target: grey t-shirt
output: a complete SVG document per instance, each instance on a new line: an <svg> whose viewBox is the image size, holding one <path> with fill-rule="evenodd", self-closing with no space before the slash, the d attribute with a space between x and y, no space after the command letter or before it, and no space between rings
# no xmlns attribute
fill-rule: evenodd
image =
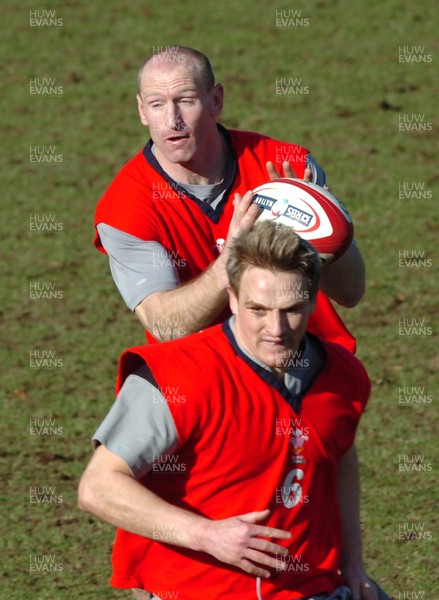
<svg viewBox="0 0 439 600"><path fill-rule="evenodd" d="M176 450L178 437L172 416L165 399L156 386L152 383L149 370L145 364L134 374L128 376L121 389L114 404L92 438L94 446L102 444L110 451L120 457L127 463L136 479L140 478L152 468L155 461L164 459Z"/></svg>

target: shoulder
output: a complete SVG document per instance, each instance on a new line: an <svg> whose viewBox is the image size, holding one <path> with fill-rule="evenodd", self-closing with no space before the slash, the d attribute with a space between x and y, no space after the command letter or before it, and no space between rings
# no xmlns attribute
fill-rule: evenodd
<svg viewBox="0 0 439 600"><path fill-rule="evenodd" d="M147 240L160 241L157 224L154 219L157 202L155 200L154 192L159 176L149 164L141 151L134 156L117 174L97 204L95 215L95 226L100 223L104 223L131 235Z"/></svg>
<svg viewBox="0 0 439 600"><path fill-rule="evenodd" d="M361 396L366 403L370 393L371 383L366 369L362 362L348 350L339 344L321 340L327 355L327 369L328 377L337 382L337 386L345 395L353 394L357 397Z"/></svg>
<svg viewBox="0 0 439 600"><path fill-rule="evenodd" d="M99 201L97 207L97 215L104 210L110 210L114 206L119 207L121 200L120 194L124 192L124 197L136 194L136 191L144 190L145 186L145 176L147 164L142 152L139 152L122 167L116 175Z"/></svg>
<svg viewBox="0 0 439 600"><path fill-rule="evenodd" d="M329 359L333 362L336 368L344 370L353 371L357 373L361 373L367 376L366 369L361 360L346 348L338 343L324 340L321 340Z"/></svg>
<svg viewBox="0 0 439 600"><path fill-rule="evenodd" d="M228 130L229 133L233 141L237 143L242 143L247 145L272 147L281 146L288 148L294 148L308 154L309 150L299 145L289 142L276 139L264 134L256 132L243 130Z"/></svg>
<svg viewBox="0 0 439 600"><path fill-rule="evenodd" d="M227 130L233 141L240 142L252 142L256 144L272 139L265 135L256 132L244 130Z"/></svg>
<svg viewBox="0 0 439 600"><path fill-rule="evenodd" d="M122 186L126 189L126 186L131 184L134 188L136 186L136 182L144 186L145 182L145 175L147 172L149 166L143 154L143 151L139 151L136 155L129 160L117 173L110 184L106 192L103 196L100 202L112 200L112 193Z"/></svg>
<svg viewBox="0 0 439 600"><path fill-rule="evenodd" d="M221 363L228 362L224 355L233 352L229 342L222 331L222 326L218 325L199 332L195 333L179 339L167 342L150 345L143 345L128 349L121 356L119 364L118 387L120 387L128 375L134 372L143 365L147 364L154 377L179 379L189 382L194 379L194 374L202 372L203 378L197 378L198 385L201 380L207 381L206 372L217 373Z"/></svg>

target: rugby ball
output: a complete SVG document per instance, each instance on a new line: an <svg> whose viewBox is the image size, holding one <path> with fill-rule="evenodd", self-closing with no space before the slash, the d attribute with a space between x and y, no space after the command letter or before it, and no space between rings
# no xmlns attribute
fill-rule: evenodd
<svg viewBox="0 0 439 600"><path fill-rule="evenodd" d="M259 220L269 219L292 227L297 234L311 243L319 253L322 260L328 262L341 256L348 248L353 238L353 225L351 217L341 202L331 193L326 189L312 183L297 179L289 178L283 178L270 181L255 188L253 202L260 206L262 210Z"/></svg>

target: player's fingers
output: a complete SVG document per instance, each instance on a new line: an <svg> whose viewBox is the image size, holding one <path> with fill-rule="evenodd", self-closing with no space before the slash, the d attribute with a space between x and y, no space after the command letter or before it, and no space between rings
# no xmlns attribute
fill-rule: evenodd
<svg viewBox="0 0 439 600"><path fill-rule="evenodd" d="M262 212L262 208L257 204L253 203L248 208L245 215L241 221L241 229L246 230L252 227L252 226Z"/></svg>
<svg viewBox="0 0 439 600"><path fill-rule="evenodd" d="M283 539L290 539L292 536L291 532L284 530L269 527L257 526L263 531L256 533L260 537L270 538Z"/></svg>
<svg viewBox="0 0 439 600"><path fill-rule="evenodd" d="M276 179L281 177L281 175L279 172L276 168L273 162L269 161L266 164L267 172L270 178L270 180Z"/></svg>
<svg viewBox="0 0 439 600"><path fill-rule="evenodd" d="M242 194L235 193L234 200L234 209L235 213L239 213L244 214L252 203L253 198L254 194L252 190L248 190L244 196L240 195Z"/></svg>
<svg viewBox="0 0 439 600"><path fill-rule="evenodd" d="M265 519L269 516L270 512L269 508L262 511L255 511L247 513L241 515L237 515L237 519L238 518L249 523L257 523L257 522Z"/></svg>
<svg viewBox="0 0 439 600"><path fill-rule="evenodd" d="M249 543L249 548L250 548L267 553L274 554L277 558L286 557L289 553L288 549L275 543L271 542L268 540L257 538L252 538Z"/></svg>
<svg viewBox="0 0 439 600"><path fill-rule="evenodd" d="M253 190L248 190L244 195L242 198L242 204L248 208L251 204L253 200L254 194Z"/></svg>
<svg viewBox="0 0 439 600"><path fill-rule="evenodd" d="M260 577L266 579L270 577L270 572L267 570L257 566L245 558L243 558L238 565L241 569L247 573L256 577Z"/></svg>
<svg viewBox="0 0 439 600"><path fill-rule="evenodd" d="M280 539L287 539L291 538L291 533L288 531L270 527L262 525L255 525L254 530L254 535L260 537L272 538L272 537ZM237 517L249 523L255 523L268 517L270 513L270 509L267 509L263 511L248 513Z"/></svg>
<svg viewBox="0 0 439 600"><path fill-rule="evenodd" d="M284 170L285 176L285 177L290 178L297 178L297 176L293 168L289 162L288 161L284 161L282 165Z"/></svg>
<svg viewBox="0 0 439 600"><path fill-rule="evenodd" d="M312 171L310 168L306 168L304 172L304 181L309 182L313 181L312 180Z"/></svg>
<svg viewBox="0 0 439 600"><path fill-rule="evenodd" d="M233 205L235 208L236 210L237 205L239 205L242 200L242 195L238 193L235 193L233 201Z"/></svg>
<svg viewBox="0 0 439 600"><path fill-rule="evenodd" d="M253 529L253 534L255 537L284 539L290 539L292 534L288 531L270 527L262 525L256 525ZM238 518L249 523L253 523L255 524L259 521L266 519L270 515L270 511L271 510L267 509L263 511L258 511L238 516Z"/></svg>
<svg viewBox="0 0 439 600"><path fill-rule="evenodd" d="M250 230L262 211L261 207L254 203L253 202L253 192L248 192L242 199L239 205L235 207L235 211L234 216L235 222L239 224L239 230L241 233Z"/></svg>
<svg viewBox="0 0 439 600"><path fill-rule="evenodd" d="M287 565L282 559L271 556L255 550L248 549L245 554L245 558L250 560L255 563L266 566L277 571L284 571Z"/></svg>

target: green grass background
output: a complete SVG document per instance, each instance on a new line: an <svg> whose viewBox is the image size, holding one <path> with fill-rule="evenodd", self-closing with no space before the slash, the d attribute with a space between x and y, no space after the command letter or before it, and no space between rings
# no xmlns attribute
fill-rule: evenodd
<svg viewBox="0 0 439 600"><path fill-rule="evenodd" d="M218 78L226 87L226 107L221 121L227 126L255 130L309 147L326 171L332 190L344 200L354 217L357 238L368 265L368 292L357 309L340 311L358 338L359 356L364 360L373 382L373 396L358 435L362 469L364 553L368 570L396 599L424 591L424 599L439 599L439 584L433 573L437 562L437 486L438 322L437 243L438 235L437 110L438 20L435 2L318 0L301 1L215 0L88 2L84 0L40 3L3 1L0 59L1 74L2 186L0 315L2 336L1 497L4 514L0 526L2 549L0 597L9 599L126 598L130 594L108 588L113 529L76 509L76 485L90 454L90 436L112 402L117 359L124 347L144 342L141 327L123 304L111 280L105 257L93 250L93 208L119 168L146 142L147 134L138 121L135 104L135 81L138 64L156 47L180 43L198 48L210 56ZM29 146L53 145L64 160L60 165L34 165L29 163ZM32 233L29 228L29 214L53 214L64 229L56 234ZM29 78L54 77L63 88L62 96L30 96ZM421 386L433 401L426 405L401 406L398 401L399 386ZM61 28L29 28L29 10L54 10L63 23ZM63 368L48 370L29 368L29 352L55 350ZM64 298L50 301L30 301L30 282L54 282ZM405 181L422 183L433 194L430 201L398 199L399 184ZM310 90L307 95L278 95L275 91L276 77L299 77ZM432 472L398 473L399 454L422 454ZM405 318L424 318L433 335L398 336L398 321ZM398 252L420 250L433 262L431 268L399 268ZM29 486L53 486L63 502L36 505L29 502ZM434 59L428 64L400 64L399 46L425 46L424 53ZM397 130L400 114L422 115L433 131L406 133ZM308 27L276 28L276 10L301 10ZM63 435L30 436L29 419L54 419ZM398 540L398 528L405 523L422 525L432 539ZM53 556L58 572L30 572L30 555Z"/></svg>

